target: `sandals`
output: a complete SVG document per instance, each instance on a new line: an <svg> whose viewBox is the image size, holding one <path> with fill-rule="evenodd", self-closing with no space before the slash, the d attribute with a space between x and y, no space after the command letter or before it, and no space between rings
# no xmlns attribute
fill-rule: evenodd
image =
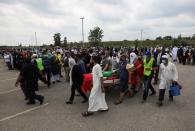
<svg viewBox="0 0 195 131"><path fill-rule="evenodd" d="M93 115L93 112L91 112L85 111L87 112L83 112L82 115L83 117L87 117Z"/></svg>
<svg viewBox="0 0 195 131"><path fill-rule="evenodd" d="M99 112L108 112L110 110L108 109L104 110L99 110Z"/></svg>

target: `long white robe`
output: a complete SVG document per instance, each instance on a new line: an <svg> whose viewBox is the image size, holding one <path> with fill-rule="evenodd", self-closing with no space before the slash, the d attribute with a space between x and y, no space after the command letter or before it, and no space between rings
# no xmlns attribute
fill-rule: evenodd
<svg viewBox="0 0 195 131"><path fill-rule="evenodd" d="M179 48L175 47L172 49L172 55L173 61L176 60L177 60L177 53L178 49Z"/></svg>
<svg viewBox="0 0 195 131"><path fill-rule="evenodd" d="M172 85L172 80L177 81L178 81L178 73L176 67L173 63L169 62L167 66L166 66L162 63L160 64L159 77L160 80L159 89L170 89L171 83Z"/></svg>
<svg viewBox="0 0 195 131"><path fill-rule="evenodd" d="M74 59L71 57L69 59L69 65L70 71L69 75L70 79L70 85L71 87L73 83L72 80L72 71L73 67L76 63Z"/></svg>
<svg viewBox="0 0 195 131"><path fill-rule="evenodd" d="M89 99L89 106L88 110L89 112L93 112L101 110L107 110L108 108L108 107L105 100L105 93L102 93L101 84L102 70L100 65L98 64L96 64L93 68L92 72L93 76L93 87L90 94Z"/></svg>

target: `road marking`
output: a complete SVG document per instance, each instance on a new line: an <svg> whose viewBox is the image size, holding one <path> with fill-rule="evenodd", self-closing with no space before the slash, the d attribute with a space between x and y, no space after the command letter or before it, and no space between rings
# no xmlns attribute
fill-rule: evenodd
<svg viewBox="0 0 195 131"><path fill-rule="evenodd" d="M16 79L18 78L9 78L11 79L0 80L1 81L7 81Z"/></svg>
<svg viewBox="0 0 195 131"><path fill-rule="evenodd" d="M32 108L22 112L18 113L14 115L13 115L0 119L0 123L1 122L14 118L19 116L30 112L41 108L46 106L50 104L48 103L46 103L42 105L37 107Z"/></svg>
<svg viewBox="0 0 195 131"><path fill-rule="evenodd" d="M0 92L0 95L10 93L12 92L22 90L20 89L14 89L12 90Z"/></svg>
<svg viewBox="0 0 195 131"><path fill-rule="evenodd" d="M20 72L14 72L16 71L10 72L12 71L8 72L0 72L1 76L3 74L11 75L15 73L16 75ZM2 70L0 70L0 71L4 71Z"/></svg>

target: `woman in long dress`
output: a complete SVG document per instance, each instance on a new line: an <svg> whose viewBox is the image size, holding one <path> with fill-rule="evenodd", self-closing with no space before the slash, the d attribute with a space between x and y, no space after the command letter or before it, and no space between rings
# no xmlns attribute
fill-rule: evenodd
<svg viewBox="0 0 195 131"><path fill-rule="evenodd" d="M96 56L93 56L92 59L93 64L94 62L94 66L92 71L93 79L93 87L90 94L89 99L89 106L88 111L87 111L81 114L85 117L88 116L93 115L93 113L98 111L103 112L108 111L108 107L105 100L105 90L103 86L102 71L100 64L99 66L100 61L100 57Z"/></svg>

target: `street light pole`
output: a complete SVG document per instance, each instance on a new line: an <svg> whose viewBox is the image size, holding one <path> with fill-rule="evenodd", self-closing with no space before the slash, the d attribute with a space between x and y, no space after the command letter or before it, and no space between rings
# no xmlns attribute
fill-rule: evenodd
<svg viewBox="0 0 195 131"><path fill-rule="evenodd" d="M84 35L83 24L83 20L86 18L82 17L80 18L82 21L82 37L83 47L84 45Z"/></svg>

